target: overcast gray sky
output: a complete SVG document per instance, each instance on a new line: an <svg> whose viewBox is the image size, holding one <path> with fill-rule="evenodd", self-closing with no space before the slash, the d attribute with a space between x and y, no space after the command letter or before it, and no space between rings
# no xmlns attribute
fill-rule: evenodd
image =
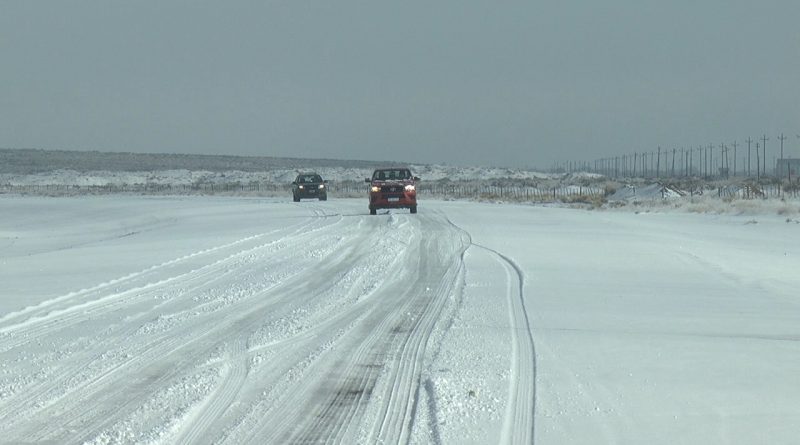
<svg viewBox="0 0 800 445"><path fill-rule="evenodd" d="M800 154L800 5L800 1L680 0L527 1L424 0L333 0L232 1L0 0L0 147L283 156L511 166L547 166L558 160L588 160L620 154L734 141L767 134L775 148L781 131L790 136L785 149Z"/></svg>

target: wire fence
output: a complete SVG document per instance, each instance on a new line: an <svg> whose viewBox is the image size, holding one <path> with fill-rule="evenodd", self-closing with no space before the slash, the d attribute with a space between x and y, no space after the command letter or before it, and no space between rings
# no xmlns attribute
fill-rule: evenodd
<svg viewBox="0 0 800 445"><path fill-rule="evenodd" d="M419 195L430 195L438 197L459 199L468 198L494 198L518 201L535 201L539 202L554 201L583 197L590 198L603 198L606 192L603 187L579 186L560 186L548 188L543 187L483 185L439 185L435 184L418 187Z"/></svg>
<svg viewBox="0 0 800 445"><path fill-rule="evenodd" d="M785 186L778 184L774 185L762 185L758 186L748 185L741 187L718 187L718 196L724 198L751 199L756 199L760 198L764 199L775 198L782 199L789 198L793 199L800 198L800 189L796 186Z"/></svg>
<svg viewBox="0 0 800 445"><path fill-rule="evenodd" d="M6 184L0 184L0 190L9 193L32 194L105 194L128 193L159 194L187 194L191 193L202 194L211 194L233 192L278 192L291 191L291 186L265 183L242 184L238 183L178 184L156 184L117 184L95 185L45 184L26 184L22 185Z"/></svg>
<svg viewBox="0 0 800 445"><path fill-rule="evenodd" d="M692 147L671 148L659 147L653 151L635 152L589 161L570 161L555 163L549 170L553 173L577 173L586 172L600 174L609 178L636 178L665 180L692 178L715 179L752 179L777 178L796 182L800 181L800 159L792 155L797 152L787 147L784 151L784 142L788 139L782 134L772 139L765 134L756 140L749 138L741 143L737 142L703 145ZM770 141L770 150L766 149Z"/></svg>
<svg viewBox="0 0 800 445"><path fill-rule="evenodd" d="M711 196L726 199L740 199L744 200L757 199L800 199L800 188L793 185L784 186L779 184L769 185L748 185L734 185L711 187L690 187L683 189L676 188L672 186L652 185L639 188L632 186L626 186L621 193L615 193L607 198L612 201L631 200L637 201L648 200L666 200L684 197L696 197Z"/></svg>
<svg viewBox="0 0 800 445"><path fill-rule="evenodd" d="M29 195L54 196L128 194L157 195L233 195L256 196L290 196L292 192L291 184L263 183L145 184L70 185L64 184L0 184L0 193ZM606 199L609 191L603 187L572 185L550 187L495 185L489 184L427 183L417 185L418 196L442 199L479 199L536 202L588 201ZM772 185L734 185L711 188L693 188L680 192L682 196L716 195L721 198L738 199L800 198L800 186L776 184ZM333 197L361 197L368 195L369 185L362 182L348 182L328 183L328 193ZM664 188L653 199L668 198Z"/></svg>
<svg viewBox="0 0 800 445"><path fill-rule="evenodd" d="M7 193L60 196L86 194L218 194L237 194L270 196L279 195L291 195L292 185L269 183L209 183L205 184L121 184L91 185L41 184L16 185L12 184L0 184L0 192ZM477 198L537 201L556 201L570 198L585 197L603 198L605 191L602 187L574 186L542 187L478 184L443 184L429 183L417 185L417 195L448 199L458 199ZM354 182L341 182L327 184L329 194L347 197L366 196L369 190L369 184Z"/></svg>

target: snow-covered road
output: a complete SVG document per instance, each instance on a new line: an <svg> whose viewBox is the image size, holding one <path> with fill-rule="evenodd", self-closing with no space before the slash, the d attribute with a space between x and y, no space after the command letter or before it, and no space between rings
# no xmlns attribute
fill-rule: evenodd
<svg viewBox="0 0 800 445"><path fill-rule="evenodd" d="M425 201L416 216L397 210L369 217L364 200L292 203L284 199L134 197L26 198L5 196L0 201L0 398L1 442L110 443L790 443L800 436L800 339L800 225L786 218L596 212L527 206Z"/></svg>

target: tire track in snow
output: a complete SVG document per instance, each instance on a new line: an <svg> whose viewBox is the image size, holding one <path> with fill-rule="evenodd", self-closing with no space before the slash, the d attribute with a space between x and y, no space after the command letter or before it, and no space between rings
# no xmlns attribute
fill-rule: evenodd
<svg viewBox="0 0 800 445"><path fill-rule="evenodd" d="M472 245L491 253L505 269L508 284L507 291L509 306L509 318L511 325L513 360L510 377L509 396L509 403L506 410L504 423L500 440L500 444L534 444L535 432L536 385L536 354L531 327L525 304L524 289L524 274L519 266L512 259L493 249L474 243Z"/></svg>
<svg viewBox="0 0 800 445"><path fill-rule="evenodd" d="M233 242L198 251L92 287L66 294L0 317L0 339L3 339L1 352L36 337L37 332L49 332L53 329L68 325L73 321L82 319L84 312L90 309L105 308L112 309L116 301L132 294L141 294L149 290L161 288L167 284L210 269L210 273L217 272L216 267L268 246L277 244L286 239L303 232L316 221L312 218L292 227L242 238ZM223 253L232 248L232 253L210 264L187 270L178 269L182 264ZM286 233L273 240L263 244L260 239L283 232ZM168 273L167 278L147 278L173 269L179 270ZM20 331L25 332L17 342L8 339ZM242 249L241 245L254 242L262 243ZM117 289L127 285L127 290L120 291Z"/></svg>
<svg viewBox="0 0 800 445"><path fill-rule="evenodd" d="M209 269L208 280L218 274L218 280L192 282L198 275L184 276L152 288L154 292L188 287L220 291L219 299L227 299L240 286L246 293L219 307L214 300L186 305L188 294L131 317L128 302L107 309L105 317L111 319L118 309L129 317L117 322L112 338L103 340L104 332L89 339L81 358L110 348L132 353L132 357L112 363L116 366L91 369L59 399L47 397L50 390L60 391L57 383L28 402L51 404L28 412L29 417L7 427L5 438L69 443L100 441L110 437L128 437L130 441L245 443L329 442L334 443L376 442L408 443L423 388L420 377L432 332L453 289L468 241L435 213L413 216L394 214L348 218L348 224L324 214L297 233L285 233L278 253L266 248L243 254L257 257ZM149 400L169 401L169 391L202 370L214 371L213 386L194 393L187 405L153 406ZM297 271L270 288L249 288L262 270L277 265ZM83 364L77 356L67 360L61 379L70 377ZM137 323L157 314L155 330L136 334ZM318 261L300 257L309 249L332 244ZM91 320L92 315L75 309L76 319L59 330ZM16 402L0 400L0 409L18 409ZM220 252L209 256L207 263L219 260ZM276 336L256 336L261 328ZM275 322L289 320L285 331ZM192 311L207 307L213 312ZM259 365L252 359L266 357ZM164 436L146 435L163 432Z"/></svg>
<svg viewBox="0 0 800 445"><path fill-rule="evenodd" d="M240 336L236 341L226 360L230 365L221 384L207 400L200 406L195 408L197 412L192 414L189 419L182 423L189 425L178 437L174 442L179 443L192 444L200 442L202 435L207 433L209 428L235 400L243 386L247 375L247 354L246 339Z"/></svg>
<svg viewBox="0 0 800 445"><path fill-rule="evenodd" d="M267 442L284 443L404 443L409 440L421 389L420 377L428 341L454 286L455 278L462 267L461 255L468 245L461 235L437 217L424 216L411 219L390 214L390 218L400 219L399 226L407 225L413 220L413 236L395 239L404 246L404 255L392 280L385 281L373 297L380 305L371 308L361 325L338 343L342 357L326 373L329 377L315 384L317 397L305 414L297 416L302 423L300 427L291 427L291 419L281 426L287 432L260 438Z"/></svg>
<svg viewBox="0 0 800 445"><path fill-rule="evenodd" d="M230 404L228 401L215 401L213 399L221 394L234 394L225 388L236 388L239 384L231 384L230 382L238 382L240 379L231 377L231 371L235 372L236 368L231 369L231 361L225 361L225 369L220 388L218 388L203 402L201 402L199 410L204 419L208 420L209 424L205 424L206 420L201 421L195 425L190 425L189 436L182 437L199 437L199 431L204 430L208 432L215 431L219 431L223 428L210 429L216 426L210 423L215 421L219 416ZM313 277L313 272L322 272L312 270L312 279L300 277L293 279L298 285L307 286L313 289L322 288L326 283L325 275L323 272L321 277ZM249 328L252 331L259 322L259 320L254 319L254 323L246 324L241 323L235 332L247 332ZM318 341L318 337L311 331L300 336L305 340L309 340ZM182 345L186 344L185 339L176 342L176 345L183 350L180 354L185 356L187 353L186 348ZM285 339L293 345L301 345L304 343L295 341L296 337ZM191 422L195 422L196 418L193 415L180 421L182 423ZM324 346L314 353L312 357L324 353L328 346ZM317 236L320 241L327 241L328 237L324 233ZM339 268L344 266L338 265L338 261L334 260L329 263ZM369 259L365 254L369 251L364 251L359 256L360 258ZM288 345L274 344L271 347L284 347ZM211 337L215 335L210 333L204 336ZM298 245L304 242L301 240L297 240ZM192 331L197 335L200 331L196 330ZM88 436L84 439L90 440L92 436ZM309 247L306 242L303 247ZM194 352L189 355L199 355ZM353 311L353 315L360 312ZM96 431L97 427L90 430ZM362 304L367 305L368 301ZM190 349L195 348L190 345ZM257 350L262 347L256 347ZM212 407L207 409L204 407ZM218 427L223 425L216 425Z"/></svg>
<svg viewBox="0 0 800 445"><path fill-rule="evenodd" d="M90 399L94 405L103 406L117 405L115 400L123 399L132 385L125 376L134 376L150 372L157 363L171 356L188 356L199 357L195 362L174 363L175 370L168 366L166 370L170 378L188 370L198 368L216 346L215 338L222 337L217 333L225 333L216 325L206 323L205 327L193 326L191 335L172 336L169 332L162 334L160 343L149 342L147 352L115 367L102 375L94 376L69 392L81 391L79 400ZM58 409L61 418L70 419L70 423L79 423L90 433L110 426L115 418L125 413L124 407L136 407L133 403L115 407L113 411L99 415L87 410L83 405L75 401L68 401L74 407L65 412L64 406ZM239 371L243 369L239 364L226 360L224 364L229 372L223 382L226 388L234 388L239 385L229 382L241 382ZM157 390L165 382L160 378L156 380L144 380L140 392ZM60 428L57 423L48 422L48 426L37 431L38 437L44 437ZM208 402L216 407L214 413L218 413L226 407L228 403L213 400ZM217 391L223 395L235 395L233 389ZM98 424L95 420L104 418L109 419ZM89 440L92 434L83 438ZM139 402L135 397L131 402ZM213 414L205 417L213 419ZM114 384L121 381L122 385Z"/></svg>
<svg viewBox="0 0 800 445"><path fill-rule="evenodd" d="M97 286L65 295L5 316L0 322L0 353L35 339L41 334L66 327L85 319L86 314L90 312L96 317L104 313L119 309L121 305L129 305L149 297L154 293L160 293L165 286L207 276L215 278L220 274L220 268L227 266L232 270L239 266L237 262L246 261L248 256L272 246L279 248L287 239L296 244L296 237L309 235L332 223L318 218L325 215L318 209L314 209L313 217L288 228L243 238L234 242L197 252ZM180 270L156 281L147 281L146 277L191 260L197 261L205 257L210 257L212 262L199 266L192 266L187 270ZM4 326L2 321L31 313L37 311L27 319ZM260 241L264 236L279 234L276 239L265 242ZM62 302L68 304L62 308L50 307ZM128 289L119 290L120 285L128 283ZM136 280L143 280L145 284L136 283ZM225 251L233 247L230 253Z"/></svg>
<svg viewBox="0 0 800 445"><path fill-rule="evenodd" d="M380 434L389 442L406 440L413 426L413 414L419 397L421 365L433 326L438 320L437 308L449 298L449 293L443 290L453 280L443 279L445 269L455 276L460 266L460 253L467 247L462 237L439 219L427 217L412 217L390 213L387 218L362 217L358 219L359 232L367 235L362 243L373 248L353 254L370 266L359 273L357 281L366 281L368 295L363 295L352 307L329 320L331 326L322 330L328 340L322 348L312 349L313 342L293 344L292 348L309 351L277 380L272 377L269 389L218 443L353 443L376 442ZM431 263L420 260L427 255ZM338 334L330 337L334 328Z"/></svg>
<svg viewBox="0 0 800 445"><path fill-rule="evenodd" d="M330 332L338 332L325 342L323 347L318 349L312 354L311 359L304 362L301 368L292 368L294 372L301 373L305 367L313 366L313 358L322 354L342 335L355 325L364 317L363 306L368 303L362 302L360 306L350 308L341 313L324 312L327 316L316 323L311 322L309 329L294 333L287 337L275 340L265 344L255 344L247 347L248 341L242 340L235 349L233 356L240 356L245 359L265 350L284 350L297 348L309 343L319 342L319 338L326 338ZM239 360L233 366L233 372L231 376L227 376L223 388L216 391L231 397L221 397L226 400L212 400L208 402L209 408L203 408L204 418L199 420L195 418L191 419L190 433L183 434L177 442L184 443L195 443L203 430L209 431L212 426L212 422L221 417L222 411L232 405L233 399L243 387L245 377L246 361ZM338 249L341 253L326 261L332 264L347 263L346 257L354 255L361 257L350 248ZM357 322L352 322L350 327L343 330L339 328L343 322L354 317ZM364 287L360 279L348 284L357 289ZM311 284L312 288L317 289L325 282L317 280L317 284ZM352 292L348 291L343 294L345 300L352 300L348 295ZM241 332L252 332L253 326L248 329L240 329ZM312 319L318 318L314 313L308 313ZM361 279L369 275L360 275ZM323 292L319 295L328 294Z"/></svg>
<svg viewBox="0 0 800 445"><path fill-rule="evenodd" d="M114 380L109 377L119 372L137 375L139 371L147 369L153 361L159 360L175 351L180 349L187 339L182 336L172 336L169 332L165 333L138 346L146 346L143 354L133 356L104 371L100 374L88 375L89 379L84 381L74 388L81 389L81 396L86 397L91 394L93 402L101 403L105 400L110 400L117 395L116 387L111 387L111 391L104 390ZM67 367L61 370L61 377L55 376L42 387L34 391L27 391L21 394L25 399L15 398L12 403L4 403L5 407L0 404L0 411L6 408L16 411L22 406L29 406L38 398L50 392L62 393L64 382L73 379L70 375L83 370L85 366L79 368L73 368ZM190 337L189 342L203 337L202 330L195 330ZM290 245L303 242L306 237L297 236ZM43 437L47 437L47 427L38 431ZM47 409L48 401L44 406L37 402L38 409ZM177 281L181 282L193 278L181 276ZM338 221L329 219L324 225L329 225ZM214 325L206 325L207 332L213 329ZM83 313L83 320L92 315ZM317 236L318 241L328 242L321 237ZM96 427L101 427L104 423L94 423ZM158 383L158 381L148 381L148 387L152 383ZM66 415L62 408L58 408L62 415ZM121 341L125 341L126 336L122 336ZM128 388L128 385L122 385L121 388ZM219 261L211 264L219 265ZM108 344L101 348L106 349ZM80 317L75 321L80 322ZM81 409L78 405L75 409ZM303 234L311 233L307 231Z"/></svg>
<svg viewBox="0 0 800 445"><path fill-rule="evenodd" d="M390 331L397 321L386 314L398 312L411 303L400 295L394 295L397 305L387 305L383 299L386 286L396 290L407 278L405 267L408 241L399 242L392 234L406 241L415 237L408 219L391 216L386 219L359 219L357 226L363 237L358 241L360 246L352 255L357 262L369 266L363 269L358 266L349 270L361 270L350 287L353 291L362 293L353 306L343 312L336 313L319 326L328 326L320 332L339 332L321 347L310 347L315 342L308 342L309 354L294 366L286 370L280 379L283 383L272 388L239 425L256 422L256 427L248 427L246 432L229 435L228 441L235 443L292 443L315 442L324 437L336 442L335 435L344 436L352 433L349 427L352 420L357 418L369 400L370 388L382 370L385 360L382 353L375 354L374 350L385 351ZM304 376L319 372L324 376L303 383ZM344 359L337 358L333 353L344 355Z"/></svg>
<svg viewBox="0 0 800 445"><path fill-rule="evenodd" d="M461 232L448 233L451 238L451 246L444 245L445 236L436 236L425 241L431 242L420 249L421 262L418 268L426 291L411 324L408 328L410 334L403 339L400 355L397 359L398 367L392 369L394 376L390 372L391 388L380 428L377 433L377 441L383 442L392 441L399 443L409 443L414 417L422 388L421 377L423 366L423 360L428 341L449 297L456 287L457 279L464 267L463 253L468 247L468 241ZM427 255L433 251L438 251L438 255ZM444 261L437 262L429 260L437 258Z"/></svg>
<svg viewBox="0 0 800 445"><path fill-rule="evenodd" d="M509 390L509 403L506 410L500 443L505 444L513 443L534 444L535 436L536 384L536 353L532 330L525 303L524 287L525 283L525 275L521 267L511 258L493 249L473 242L471 235L447 218L448 223L464 233L469 239L469 244L490 254L505 269L508 286L506 293L509 305L509 317L511 328L513 359Z"/></svg>
<svg viewBox="0 0 800 445"><path fill-rule="evenodd" d="M92 359L79 368L66 367L50 377L44 386L34 389L29 389L19 398L15 400L16 405L25 406L48 393L66 391L65 395L71 391L60 386L61 382L73 380L86 369L91 369L91 365L98 363L101 368L107 351L113 351L118 338L136 338L136 332L129 329L127 333L121 332L109 341L103 339L96 343L88 353L92 354L94 350L102 349L104 353ZM96 376L83 381L83 385L90 384L94 386L101 383L107 376L116 371L130 368L136 363L158 358L152 351L170 349L181 340L172 336L168 333L147 339L147 344L133 344L140 349L123 352L131 357ZM188 274L174 278L182 283L189 281L202 280L211 276L210 281L203 281L197 288L214 282L221 266L237 255L216 262L204 267L202 273ZM41 326L32 334L39 335L51 334L72 324L79 323L97 315L97 311L88 311L81 313L75 312L63 323L55 323ZM26 333L20 340L22 345L29 342L34 335ZM147 293L139 298L145 298L151 294ZM3 410L0 406L0 416L4 415ZM155 288L161 290L164 286ZM202 308L201 304L195 308Z"/></svg>

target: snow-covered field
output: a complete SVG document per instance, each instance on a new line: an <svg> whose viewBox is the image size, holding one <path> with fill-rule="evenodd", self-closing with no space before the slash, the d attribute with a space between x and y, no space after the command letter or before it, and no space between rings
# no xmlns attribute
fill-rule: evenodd
<svg viewBox="0 0 800 445"><path fill-rule="evenodd" d="M280 184L292 183L299 169L283 168L274 168L256 172L248 172L235 170L220 172L182 169L178 170L134 171L91 171L87 172L64 169L47 171L33 174L7 173L0 173L0 185L5 184L18 186L35 185L68 185L89 186L153 184L166 185L180 185L264 182ZM410 165L413 173L429 182L446 178L453 181L489 180L502 178L534 180L545 179L558 179L564 175L540 173L526 170L486 167L460 167L441 165ZM327 180L336 182L349 181L361 181L372 174L373 168L329 167L305 169L317 171ZM571 176L596 177L600 175L585 174Z"/></svg>
<svg viewBox="0 0 800 445"><path fill-rule="evenodd" d="M369 217L364 198L292 203L289 199L119 196L53 198L0 195L0 443L43 443L492 443L796 443L800 431L800 226L795 219L770 213L752 215L590 211L523 205L421 201L418 215L396 210Z"/></svg>

